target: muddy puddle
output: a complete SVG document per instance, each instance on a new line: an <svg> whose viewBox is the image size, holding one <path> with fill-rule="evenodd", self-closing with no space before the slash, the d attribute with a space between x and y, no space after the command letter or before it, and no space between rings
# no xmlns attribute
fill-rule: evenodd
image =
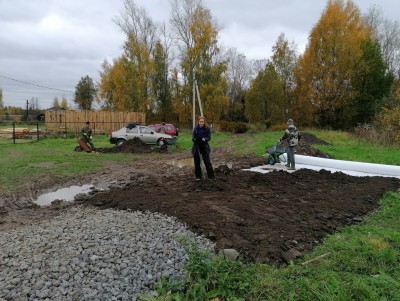
<svg viewBox="0 0 400 301"><path fill-rule="evenodd" d="M44 206L51 205L54 201L58 200L66 202L70 202L74 200L75 196L79 194L87 194L94 190L96 188L92 185L85 185L79 186L75 185L68 187L59 189L53 192L48 193L40 195L34 202L35 203L40 206Z"/></svg>

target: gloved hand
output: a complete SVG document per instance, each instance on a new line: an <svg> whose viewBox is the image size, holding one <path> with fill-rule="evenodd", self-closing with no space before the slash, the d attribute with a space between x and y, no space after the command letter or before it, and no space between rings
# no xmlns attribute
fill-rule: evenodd
<svg viewBox="0 0 400 301"><path fill-rule="evenodd" d="M202 138L202 141L205 142L207 140L204 138Z"/></svg>

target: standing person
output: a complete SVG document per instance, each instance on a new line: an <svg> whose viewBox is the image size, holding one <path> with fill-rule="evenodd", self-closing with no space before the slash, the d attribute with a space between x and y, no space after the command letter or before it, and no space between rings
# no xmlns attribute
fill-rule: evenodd
<svg viewBox="0 0 400 301"><path fill-rule="evenodd" d="M193 130L192 139L193 143L192 152L194 159L196 180L198 181L202 179L201 162L200 154L204 161L206 167L207 173L209 179L214 179L214 171L210 159L210 154L211 150L208 143L211 139L211 132L210 128L207 124L204 116L199 116L197 124Z"/></svg>
<svg viewBox="0 0 400 301"><path fill-rule="evenodd" d="M165 122L162 122L162 123L157 132L160 133L165 134L166 132L166 127Z"/></svg>
<svg viewBox="0 0 400 301"><path fill-rule="evenodd" d="M284 135L280 138L279 142L285 139L287 139L288 143L287 160L288 158L287 162L286 166L287 166L289 170L295 170L295 149L298 144L299 136L298 130L297 129L294 125L294 123L292 119L287 120L288 127L285 131Z"/></svg>
<svg viewBox="0 0 400 301"><path fill-rule="evenodd" d="M95 148L93 143L92 140L92 130L90 127L90 123L88 120L86 123L86 126L81 129L81 139L84 141L89 145L92 150Z"/></svg>

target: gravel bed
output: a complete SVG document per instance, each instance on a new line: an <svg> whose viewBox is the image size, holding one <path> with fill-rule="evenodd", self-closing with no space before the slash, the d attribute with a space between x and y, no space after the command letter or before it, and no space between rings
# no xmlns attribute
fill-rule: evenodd
<svg viewBox="0 0 400 301"><path fill-rule="evenodd" d="M154 290L159 279L164 276L178 277L183 275L184 271L183 267L188 257L183 247L179 242L179 238L186 237L199 244L199 248L213 250L214 245L206 239L195 235L173 217L155 213L132 212L112 210L100 210L93 208L73 207L62 213L58 217L36 224L12 230L0 232L0 300L137 300L137 293L147 293L156 294Z"/></svg>

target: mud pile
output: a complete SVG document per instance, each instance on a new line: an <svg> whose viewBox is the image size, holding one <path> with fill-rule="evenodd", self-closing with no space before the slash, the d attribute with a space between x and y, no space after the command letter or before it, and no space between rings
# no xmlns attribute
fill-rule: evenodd
<svg viewBox="0 0 400 301"><path fill-rule="evenodd" d="M113 147L114 148L98 148L97 147L96 152L103 153L149 153L156 152L161 153L166 152L168 151L168 147L166 145L160 146L149 145L144 143L140 138L136 137L132 139L127 141L121 145Z"/></svg>

